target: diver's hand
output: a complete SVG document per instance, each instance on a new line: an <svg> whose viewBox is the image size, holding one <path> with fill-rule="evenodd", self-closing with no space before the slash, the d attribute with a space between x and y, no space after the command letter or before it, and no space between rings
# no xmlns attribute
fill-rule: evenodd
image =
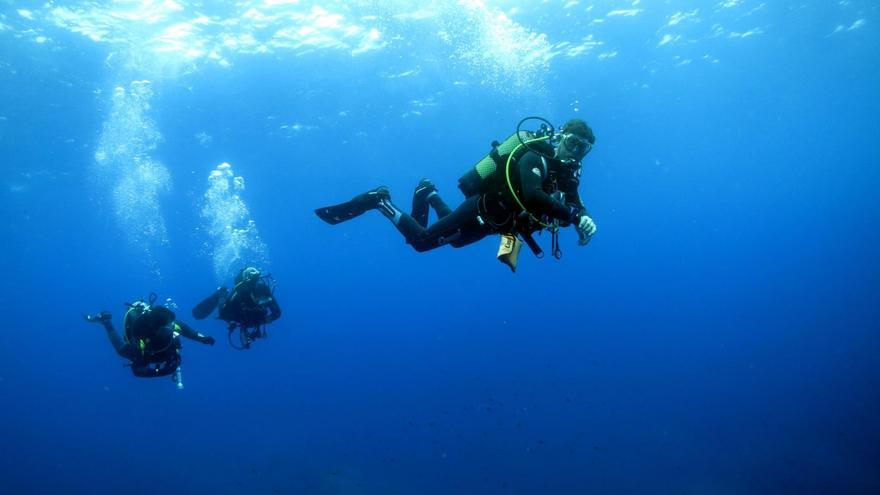
<svg viewBox="0 0 880 495"><path fill-rule="evenodd" d="M83 315L85 320L88 322L99 323L103 323L111 320L112 314L108 311L102 311L95 315Z"/></svg>
<svg viewBox="0 0 880 495"><path fill-rule="evenodd" d="M579 245L584 246L588 244L597 230L596 224L594 222L587 214L581 214L575 227L579 236Z"/></svg>
<svg viewBox="0 0 880 495"><path fill-rule="evenodd" d="M215 343L216 342L214 338L210 336L204 336L202 340L202 343L213 346Z"/></svg>

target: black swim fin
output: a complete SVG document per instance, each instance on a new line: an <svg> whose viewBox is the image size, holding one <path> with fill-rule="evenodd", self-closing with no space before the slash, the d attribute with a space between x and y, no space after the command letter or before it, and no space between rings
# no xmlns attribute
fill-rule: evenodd
<svg viewBox="0 0 880 495"><path fill-rule="evenodd" d="M389 189L383 186L378 188L357 196L348 202L316 209L315 212L320 218L329 224L334 225L350 220L360 215L369 210L377 208L382 199L390 199L390 194Z"/></svg>
<svg viewBox="0 0 880 495"><path fill-rule="evenodd" d="M204 319L210 315L219 304L220 300L228 294L228 289L225 287L219 287L216 291L209 296L193 308L192 315L194 318L199 320Z"/></svg>

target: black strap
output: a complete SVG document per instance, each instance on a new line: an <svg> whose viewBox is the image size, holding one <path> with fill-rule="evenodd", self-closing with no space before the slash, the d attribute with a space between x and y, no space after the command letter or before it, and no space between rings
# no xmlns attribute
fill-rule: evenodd
<svg viewBox="0 0 880 495"><path fill-rule="evenodd" d="M523 240L528 246L535 256L540 259L544 257L544 253L541 248L533 238L531 233L520 233L520 236Z"/></svg>

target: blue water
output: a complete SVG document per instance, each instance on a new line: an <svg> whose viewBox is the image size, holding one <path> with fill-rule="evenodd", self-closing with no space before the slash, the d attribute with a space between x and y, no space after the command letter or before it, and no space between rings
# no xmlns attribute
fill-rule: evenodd
<svg viewBox="0 0 880 495"><path fill-rule="evenodd" d="M880 12L871 0L778 2L748 1L603 2L350 2L128 3L6 2L0 9L0 110L2 293L7 315L0 361L0 494L230 494L879 493L880 348L880 139ZM594 128L598 142L585 162L581 193L599 228L591 244L578 248L574 232L562 232L563 259L536 259L524 250L516 275L495 260L496 239L418 254L375 212L331 228L312 211L384 183L403 207L420 177L431 177L451 204L460 201L456 179L529 114L557 122L583 117ZM125 303L152 293L176 303L178 316L219 340L215 347L183 342L184 390L167 380L134 378L97 326L84 323L80 315L107 309L119 323ZM273 273L284 315L249 352L231 350L222 321L193 322L188 310L247 261ZM246 187L211 199L209 175L226 161ZM239 229L235 239L210 230L212 220Z"/></svg>

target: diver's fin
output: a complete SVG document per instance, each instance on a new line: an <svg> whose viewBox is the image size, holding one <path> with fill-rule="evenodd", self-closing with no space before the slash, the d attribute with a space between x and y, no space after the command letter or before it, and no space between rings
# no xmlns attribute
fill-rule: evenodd
<svg viewBox="0 0 880 495"><path fill-rule="evenodd" d="M328 224L335 225L352 219L364 213L367 209L355 208L351 201L345 203L316 209L315 212L318 216Z"/></svg>
<svg viewBox="0 0 880 495"><path fill-rule="evenodd" d="M197 305L192 310L192 315L194 318L199 320L204 319L210 315L218 305L221 299L226 296L229 290L225 287L219 287L217 290Z"/></svg>
<svg viewBox="0 0 880 495"><path fill-rule="evenodd" d="M320 218L329 224L334 225L350 220L358 216L371 209L376 209L382 199L390 199L390 194L387 188L383 186L378 188L357 196L348 202L316 209L315 212Z"/></svg>

